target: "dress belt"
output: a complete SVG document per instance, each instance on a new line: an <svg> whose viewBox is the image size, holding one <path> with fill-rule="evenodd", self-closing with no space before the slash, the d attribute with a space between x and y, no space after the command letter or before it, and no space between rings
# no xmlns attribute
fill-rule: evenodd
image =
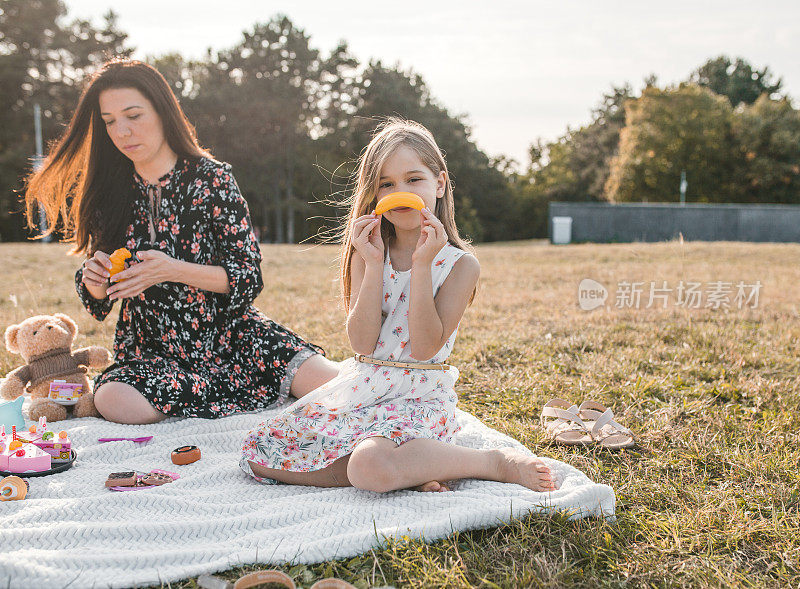
<svg viewBox="0 0 800 589"><path fill-rule="evenodd" d="M417 362L411 363L382 360L361 354L355 354L355 359L360 362L382 366L386 366L403 368L429 370L449 370L452 366L442 363L429 363Z"/></svg>

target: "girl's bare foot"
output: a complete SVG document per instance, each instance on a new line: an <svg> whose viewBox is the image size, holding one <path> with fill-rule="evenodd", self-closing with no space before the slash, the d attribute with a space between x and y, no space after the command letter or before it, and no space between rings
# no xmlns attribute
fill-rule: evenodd
<svg viewBox="0 0 800 589"><path fill-rule="evenodd" d="M413 488L415 491L424 492L447 492L451 490L445 485L439 482L434 480L418 486Z"/></svg>
<svg viewBox="0 0 800 589"><path fill-rule="evenodd" d="M539 459L522 453L512 448L502 448L497 450L497 463L498 481L518 484L539 492L555 491L558 487L555 473Z"/></svg>

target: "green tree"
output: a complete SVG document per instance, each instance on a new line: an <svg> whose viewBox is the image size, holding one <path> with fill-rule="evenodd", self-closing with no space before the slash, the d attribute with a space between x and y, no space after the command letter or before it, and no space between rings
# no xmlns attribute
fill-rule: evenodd
<svg viewBox="0 0 800 589"><path fill-rule="evenodd" d="M519 176L506 175L514 194L516 212L508 220L508 229L511 236L521 238L547 236L547 218L549 201L598 201L604 199L604 186L609 174L610 163L618 150L620 132L625 123L624 105L632 96L630 86L626 85L614 88L603 96L601 103L592 112L592 123L576 130L569 130L565 134L549 144L539 140L529 148L530 163L526 172Z"/></svg>
<svg viewBox="0 0 800 589"><path fill-rule="evenodd" d="M619 153L613 160L605 189L608 200L617 202L632 201L679 201L679 186L681 171L686 170L689 187L686 199L691 202L726 202L736 198L736 189L732 180L737 155L732 128L733 111L727 99L697 85L683 84L676 88L661 89L654 87L645 88L640 98L626 102L626 127L621 131Z"/></svg>
<svg viewBox="0 0 800 589"><path fill-rule="evenodd" d="M0 100L3 123L0 127L0 240L17 240L26 237L17 190L22 188L22 179L30 170L35 149L33 104L38 104L42 112L42 129L45 142L54 140L62 131L76 105L85 77L93 72L111 55L127 56L133 50L126 45L126 35L117 28L117 16L112 12L107 13L100 28L85 20L67 21L64 3L57 0L3 0L0 4L0 84L3 88Z"/></svg>
<svg viewBox="0 0 800 589"><path fill-rule="evenodd" d="M764 94L755 103L735 115L734 130L741 153L737 176L737 184L742 190L742 199L749 202L800 204L800 112L792 107L788 99L771 100Z"/></svg>
<svg viewBox="0 0 800 589"><path fill-rule="evenodd" d="M539 144L531 149L531 164L530 171L534 176L533 181L550 191L551 200L602 200L611 160L618 152L620 131L625 125L625 103L631 96L631 87L626 85L621 87L614 87L611 92L604 95L600 105L593 110L591 123L577 130L568 132L554 142L546 145Z"/></svg>
<svg viewBox="0 0 800 589"><path fill-rule="evenodd" d="M508 239L507 224L512 211L511 191L504 176L470 138L470 130L461 117L452 116L434 100L421 76L374 62L362 67L351 55L342 41L326 56L311 46L309 37L285 17L279 16L244 33L243 42L196 62L185 62L179 55L169 55L153 61L182 99L185 110L195 124L201 141L219 157L233 163L240 186L249 201L254 224L261 229L262 237L272 241L297 241L313 236L330 223L338 221L344 211L331 209L329 196L345 193L358 155L379 121L394 114L419 121L430 129L446 154L455 188L457 221L462 233L476 240Z"/></svg>
<svg viewBox="0 0 800 589"><path fill-rule="evenodd" d="M736 58L734 62L728 56L719 56L709 60L691 74L689 81L700 86L707 87L715 93L728 98L733 107L743 103L747 105L753 104L763 93L771 97L780 92L782 85L782 80L773 81L773 76L768 67L758 70L742 58Z"/></svg>
<svg viewBox="0 0 800 589"><path fill-rule="evenodd" d="M513 203L511 191L501 171L494 167L488 157L479 149L471 138L471 130L462 116L453 116L433 98L425 82L418 74L384 66L380 61L370 62L363 74L357 97L357 109L351 124L350 145L354 156L368 143L371 132L378 122L390 116L400 116L417 121L428 128L445 154L454 187L456 218L461 233L477 241L490 241L508 238L506 227Z"/></svg>
<svg viewBox="0 0 800 589"><path fill-rule="evenodd" d="M322 124L317 98L322 75L333 58L326 60L310 45L308 35L281 15L244 32L242 41L234 47L220 51L201 63L183 64L173 58L171 66L178 76L188 77L177 86L183 91L186 111L197 126L199 138L219 157L233 163L240 187L250 203L253 220L263 239L280 242L295 241L305 233L302 227L311 210L306 194L296 192L306 171L313 131L321 134ZM342 60L347 47L338 47L334 54ZM337 82L326 78L329 85Z"/></svg>

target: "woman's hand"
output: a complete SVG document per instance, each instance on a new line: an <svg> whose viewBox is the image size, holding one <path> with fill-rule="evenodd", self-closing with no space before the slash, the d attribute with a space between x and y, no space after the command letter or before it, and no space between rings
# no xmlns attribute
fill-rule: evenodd
<svg viewBox="0 0 800 589"><path fill-rule="evenodd" d="M136 252L136 256L140 261L115 275L112 280L113 284L107 290L110 300L134 297L153 285L176 279L174 268L176 260L159 250L145 250Z"/></svg>
<svg viewBox="0 0 800 589"><path fill-rule="evenodd" d="M376 264L383 264L384 260L384 245L381 233L381 215L370 214L359 217L353 222L352 237L352 243L357 252L361 255L367 265Z"/></svg>
<svg viewBox="0 0 800 589"><path fill-rule="evenodd" d="M447 235L443 225L428 208L424 208L420 211L421 215L421 229L420 236L412 256L412 266L418 265L429 267L437 254L447 242Z"/></svg>
<svg viewBox="0 0 800 589"><path fill-rule="evenodd" d="M111 263L109 255L98 250L91 258L86 259L83 265L82 282L88 287L92 287L96 289L105 289L110 273Z"/></svg>

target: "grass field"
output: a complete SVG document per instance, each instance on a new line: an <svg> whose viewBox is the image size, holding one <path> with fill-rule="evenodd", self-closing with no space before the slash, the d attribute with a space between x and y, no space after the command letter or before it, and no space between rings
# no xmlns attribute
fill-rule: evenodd
<svg viewBox="0 0 800 589"><path fill-rule="evenodd" d="M432 544L407 540L393 541L380 550L350 560L284 568L304 588L323 576L337 575L361 587L392 585L399 587L714 587L725 586L800 587L800 321L800 244L681 243L548 246L543 243L520 242L477 247L483 271L478 298L465 315L452 360L462 371L458 387L462 406L495 428L517 438L540 455L557 458L584 470L593 480L611 485L617 494L618 522L566 521L560 517L530 517L500 529L458 534ZM335 251L332 247L263 246L265 289L255 304L268 315L324 347L335 360L348 354L336 284ZM0 323L3 327L35 313L66 312L78 320L82 332L75 345L101 344L111 348L115 313L103 324L85 314L74 293L72 277L79 260L67 257L65 245L5 244L1 245ZM633 429L641 445L636 451L567 450L550 444L537 422L542 405L553 396L576 401L593 397L614 408L619 420ZM681 281L762 283L757 308L732 307L689 309L675 305L673 291L666 308L645 309L650 281L676 288ZM577 286L583 278L593 278L609 288L609 308L582 312L577 303ZM620 281L645 282L641 308L616 308L614 294ZM0 371L4 374L20 361L2 349ZM231 579L251 569L238 569L225 575ZM171 586L195 587L191 579Z"/></svg>

